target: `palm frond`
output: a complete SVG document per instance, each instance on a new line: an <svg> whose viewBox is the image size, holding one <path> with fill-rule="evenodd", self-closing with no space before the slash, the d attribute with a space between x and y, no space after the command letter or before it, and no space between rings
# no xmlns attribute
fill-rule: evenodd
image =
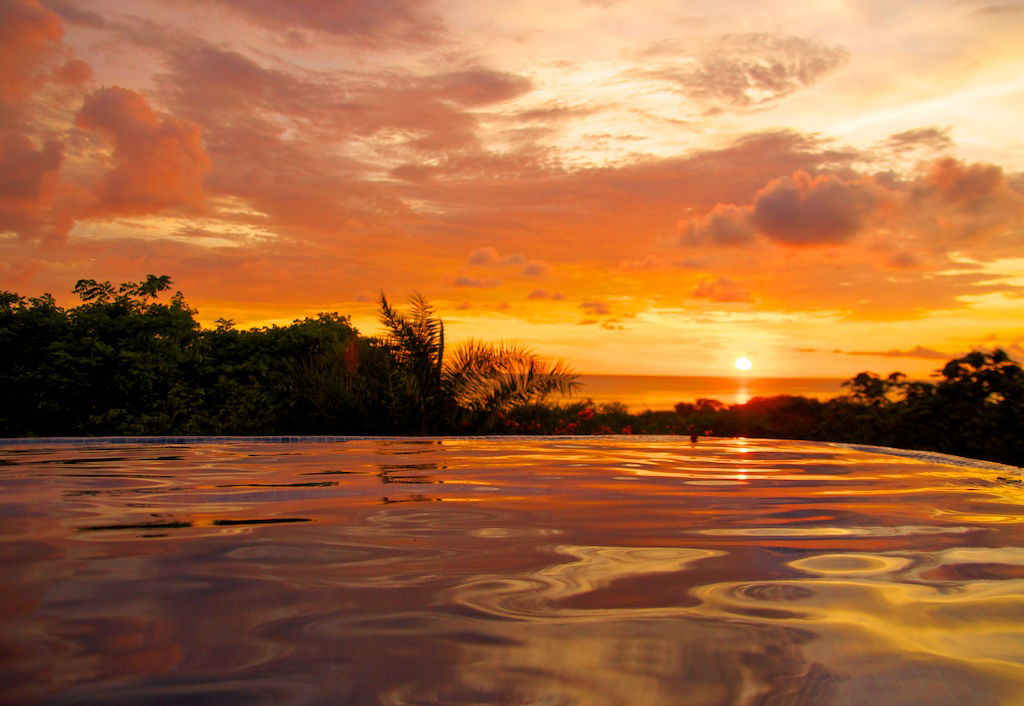
<svg viewBox="0 0 1024 706"><path fill-rule="evenodd" d="M575 374L559 362L551 363L543 360L526 347L516 344L502 344L494 345L471 341L456 349L444 367L445 385L460 406L481 411L503 410L516 405L539 401L551 393L569 394L580 387Z"/></svg>

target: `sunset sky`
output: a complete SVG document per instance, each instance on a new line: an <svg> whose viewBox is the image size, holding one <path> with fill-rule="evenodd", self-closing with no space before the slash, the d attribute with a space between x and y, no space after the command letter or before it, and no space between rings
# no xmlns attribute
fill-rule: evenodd
<svg viewBox="0 0 1024 706"><path fill-rule="evenodd" d="M756 375L846 377L863 369L924 377L952 356L998 345L1024 360L1024 4L1018 0L812 0L807 2L667 0L0 0L0 288L31 296L50 291L68 306L76 279L132 280L168 273L205 324L223 316L246 328L334 310L350 315L362 333L376 333L375 298L382 289L397 303L418 290L437 306L452 339L518 340L585 373L729 375L733 358L747 355Z"/></svg>

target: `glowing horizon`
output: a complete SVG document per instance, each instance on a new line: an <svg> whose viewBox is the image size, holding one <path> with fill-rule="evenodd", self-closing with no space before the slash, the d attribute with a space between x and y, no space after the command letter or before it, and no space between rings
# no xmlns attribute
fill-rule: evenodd
<svg viewBox="0 0 1024 706"><path fill-rule="evenodd" d="M271 3L228 0L166 4L150 0L2 0L0 29L6 56L0 79L0 288L31 297L49 290L65 305L77 278L123 281L168 273L206 325L223 316L245 326L287 322L325 310L349 314L360 331L373 334L378 291L397 303L419 290L436 306L452 339L518 340L587 374L725 375L740 350L755 351L758 377L848 377L861 369L926 377L946 360L975 348L1001 347L1024 360L1024 140L1018 127L1023 113L1024 7L977 0L952 5L926 2L894 7L851 0L837 3L569 0L563 2L431 0Z"/></svg>

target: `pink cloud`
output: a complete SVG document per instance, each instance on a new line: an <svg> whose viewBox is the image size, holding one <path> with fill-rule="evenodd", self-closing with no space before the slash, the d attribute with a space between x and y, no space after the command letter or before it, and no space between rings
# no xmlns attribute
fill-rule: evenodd
<svg viewBox="0 0 1024 706"><path fill-rule="evenodd" d="M26 135L10 132L0 134L0 231L9 230L31 237L47 234L51 220L49 211L57 193L59 178L59 169L63 159L63 150L57 142L51 141L38 149Z"/></svg>
<svg viewBox="0 0 1024 706"><path fill-rule="evenodd" d="M212 163L204 148L199 127L193 123L169 116L159 116L140 93L118 87L108 87L97 90L87 97L76 121L79 127L104 133L114 142L113 167L106 175L95 207L96 213L154 213L166 208L197 207L205 200L203 181Z"/></svg>
<svg viewBox="0 0 1024 706"><path fill-rule="evenodd" d="M217 0L252 20L272 30L287 31L297 28L322 32L362 42L380 42L392 37L409 41L423 42L436 40L442 31L440 21L429 12L430 0L292 0L285 2L274 0Z"/></svg>
<svg viewBox="0 0 1024 706"><path fill-rule="evenodd" d="M809 86L844 63L849 56L845 50L807 38L767 33L739 33L723 35L706 47L692 64L685 64L683 68L667 66L644 73L670 81L691 98L701 101L713 109L754 107L773 102L791 93Z"/></svg>
<svg viewBox="0 0 1024 706"><path fill-rule="evenodd" d="M527 78L512 74L480 68L431 76L419 82L421 88L440 99L471 107L477 107L512 99L531 90L532 84Z"/></svg>
<svg viewBox="0 0 1024 706"><path fill-rule="evenodd" d="M53 78L60 83L71 85L83 84L91 80L94 76L93 71L91 66L82 60L75 59L67 62L53 71Z"/></svg>
<svg viewBox="0 0 1024 706"><path fill-rule="evenodd" d="M67 22L93 28L103 28L106 24L104 18L99 14L84 8L73 0L45 0L41 3L58 14Z"/></svg>

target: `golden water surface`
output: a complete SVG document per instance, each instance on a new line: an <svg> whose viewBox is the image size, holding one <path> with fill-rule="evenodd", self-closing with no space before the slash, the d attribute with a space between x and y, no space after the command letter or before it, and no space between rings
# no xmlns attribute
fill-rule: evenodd
<svg viewBox="0 0 1024 706"><path fill-rule="evenodd" d="M0 703L77 704L606 704L927 706L1024 703L1024 491L1010 469L936 456L911 456L800 442L605 437L566 439L380 439L325 443L79 444L0 447Z"/></svg>

